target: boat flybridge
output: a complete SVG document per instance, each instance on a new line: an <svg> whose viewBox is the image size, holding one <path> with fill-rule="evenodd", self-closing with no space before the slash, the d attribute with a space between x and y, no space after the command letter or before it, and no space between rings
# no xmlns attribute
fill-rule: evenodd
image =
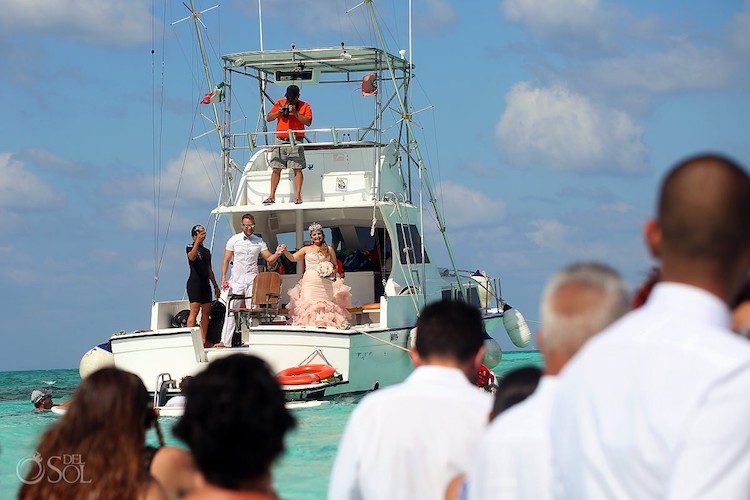
<svg viewBox="0 0 750 500"><path fill-rule="evenodd" d="M198 327L171 327L172 317L189 306L186 300L153 303L150 331L116 333L108 340L111 355L93 349L82 359L82 367L98 366L100 358L139 375L151 392L158 393L165 372L175 379L198 372L214 359L237 353L253 354L265 359L277 373L291 368L292 376L280 379L289 399L303 400L371 390L403 381L413 369L406 348L420 310L427 304L449 298L470 301L483 311L488 339L500 353L494 338L501 322L516 345L527 346L531 335L521 315L501 299L498 280L479 272L462 271L456 266L411 124L411 114L407 98L413 67L406 58L375 47L347 47L271 50L223 55L223 84L215 87L224 97L213 105L222 145L223 187L218 205L212 212L215 222L225 219L234 233L239 232L242 214L254 214L256 231L271 249L284 242L291 249L304 246L309 225L315 221L323 226L327 243L334 247L346 270L345 283L352 288L351 324L335 326L292 326L284 308L288 293L303 275L302 263L290 263L281 277L280 308L271 315L240 315L238 348L204 348ZM317 89L337 86L345 89L334 113L336 124L319 128L315 120L302 139L289 138L303 142L307 166L304 170L303 202L295 205L292 169L283 170L274 204L263 205L271 184L270 156L274 148L275 130L268 130L265 116L273 101L270 95L281 96L289 84L301 86L303 96L315 106ZM424 227L427 217L442 235L451 262L449 268L439 268L425 245ZM256 130L242 130L243 116L234 116L238 101L250 95L253 86L259 101L251 109L260 109ZM358 99L353 113L346 111L355 90ZM361 124L346 116L367 116ZM168 386L167 396L178 389Z"/></svg>

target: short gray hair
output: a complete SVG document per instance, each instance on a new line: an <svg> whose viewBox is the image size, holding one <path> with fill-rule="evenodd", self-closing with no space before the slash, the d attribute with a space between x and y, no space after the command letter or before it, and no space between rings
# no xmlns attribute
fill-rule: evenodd
<svg viewBox="0 0 750 500"><path fill-rule="evenodd" d="M580 262L566 266L551 277L544 290L540 309L541 328L540 332L545 350L555 351L571 356L576 353L588 338L601 331L630 310L628 286L618 272L609 266L596 262Z"/></svg>

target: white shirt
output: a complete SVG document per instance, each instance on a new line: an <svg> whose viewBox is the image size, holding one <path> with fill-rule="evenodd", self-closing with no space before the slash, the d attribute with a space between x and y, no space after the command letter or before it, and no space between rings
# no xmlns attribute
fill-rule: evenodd
<svg viewBox="0 0 750 500"><path fill-rule="evenodd" d="M454 368L429 365L419 367L401 384L376 391L363 399L351 415L343 435L333 469L328 492L329 500L347 499L420 500L443 499L448 482L457 474L465 472L472 460L487 422L493 398L469 382L463 372Z"/></svg>
<svg viewBox="0 0 750 500"><path fill-rule="evenodd" d="M253 279L258 273L258 267L257 263L260 254L263 250L267 250L267 245L262 239L254 234L248 237L243 232L234 235L227 240L226 251L233 251L231 277L229 281L241 283L252 283Z"/></svg>
<svg viewBox="0 0 750 500"><path fill-rule="evenodd" d="M677 283L659 283L644 306L630 313L588 342L562 371L551 426L557 495L561 498L586 499L626 498L639 500L708 498L725 500L750 497L750 343L729 330L729 309L718 298L699 288Z"/></svg>
<svg viewBox="0 0 750 500"><path fill-rule="evenodd" d="M506 410L494 419L484 434L476 460L467 477L468 500L485 500L494 498L539 500L552 498L552 463L549 430L551 406L556 394L558 380L556 376L543 376L533 394L520 403Z"/></svg>

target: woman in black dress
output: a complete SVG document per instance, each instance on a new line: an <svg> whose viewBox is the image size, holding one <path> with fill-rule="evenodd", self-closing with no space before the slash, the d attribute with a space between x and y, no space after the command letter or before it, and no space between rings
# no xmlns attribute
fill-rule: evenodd
<svg viewBox="0 0 750 500"><path fill-rule="evenodd" d="M202 339L205 347L210 347L207 343L207 335L212 302L211 291L211 284L213 284L214 292L217 299L221 293L214 275L211 264L211 252L202 245L206 237L206 230L202 225L197 225L192 228L191 232L193 243L187 246L186 250L190 268L190 273L187 283L187 293L190 304L190 313L187 323L188 327L195 326L199 309L201 313L200 327Z"/></svg>

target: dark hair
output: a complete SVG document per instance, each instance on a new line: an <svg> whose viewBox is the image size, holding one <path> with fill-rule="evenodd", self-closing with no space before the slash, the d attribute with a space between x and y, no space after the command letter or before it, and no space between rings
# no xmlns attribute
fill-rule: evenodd
<svg viewBox="0 0 750 500"><path fill-rule="evenodd" d="M184 394L187 390L191 382L193 377L189 375L183 377L180 381L179 385L180 391Z"/></svg>
<svg viewBox="0 0 750 500"><path fill-rule="evenodd" d="M507 409L523 401L535 391L542 376L542 372L538 367L528 366L513 370L507 373L499 382L490 419L490 421Z"/></svg>
<svg viewBox="0 0 750 500"><path fill-rule="evenodd" d="M432 356L446 356L462 362L469 361L483 345L484 337L484 327L481 314L477 308L463 302L451 300L445 300L428 305L422 311L416 323L417 331L415 347L420 357L427 359Z"/></svg>
<svg viewBox="0 0 750 500"><path fill-rule="evenodd" d="M299 97L300 93L300 88L296 85L289 85L286 90L285 95L286 98L294 98Z"/></svg>
<svg viewBox="0 0 750 500"><path fill-rule="evenodd" d="M247 214L243 214L241 218L241 221L247 218L255 222L255 219L253 215L249 213L245 213Z"/></svg>
<svg viewBox="0 0 750 500"><path fill-rule="evenodd" d="M187 400L184 414L173 429L174 435L185 442L192 452L198 468L209 483L225 488L235 490L245 488L254 481L269 473L273 462L284 449L284 438L287 432L295 427L296 421L285 406L285 397L274 375L266 362L252 355L235 354L211 362L205 370L192 378L186 392Z"/></svg>
<svg viewBox="0 0 750 500"><path fill-rule="evenodd" d="M85 466L85 476L91 482L50 481L50 477L45 476L35 484L23 484L17 498L112 498L135 499L146 485L147 479L143 466L145 437L146 431L156 419L151 400L141 379L134 374L112 367L97 370L83 380L71 400L64 415L50 427L41 439L37 451L44 461L66 455L79 455ZM29 470L29 475L38 474L38 469Z"/></svg>
<svg viewBox="0 0 750 500"><path fill-rule="evenodd" d="M203 226L199 224L194 226L193 226L191 230L191 236L195 237L195 236L199 234L200 230L200 229L204 229L204 226Z"/></svg>

